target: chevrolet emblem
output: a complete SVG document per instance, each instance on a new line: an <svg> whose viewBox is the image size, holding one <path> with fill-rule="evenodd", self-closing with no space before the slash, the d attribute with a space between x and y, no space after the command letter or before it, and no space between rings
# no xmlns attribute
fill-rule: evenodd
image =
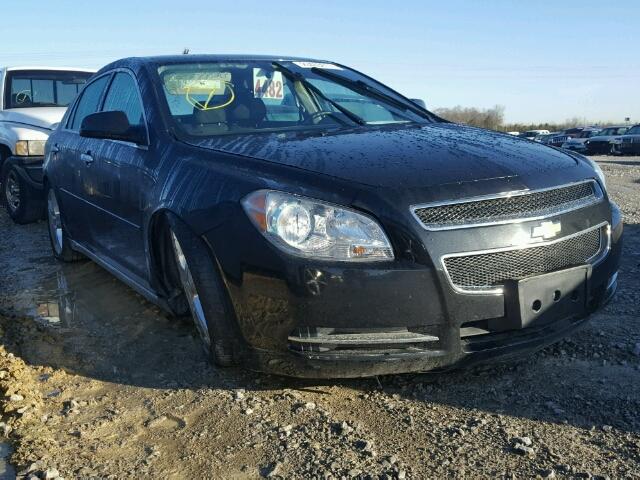
<svg viewBox="0 0 640 480"><path fill-rule="evenodd" d="M555 222L551 221L544 221L538 226L532 228L531 237L533 239L539 238L546 239L550 239L556 237L561 231L561 222L559 221Z"/></svg>

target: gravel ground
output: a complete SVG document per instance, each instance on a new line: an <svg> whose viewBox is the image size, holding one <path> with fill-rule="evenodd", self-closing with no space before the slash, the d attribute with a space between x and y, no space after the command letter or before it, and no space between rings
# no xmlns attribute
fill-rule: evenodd
<svg viewBox="0 0 640 480"><path fill-rule="evenodd" d="M618 297L583 328L562 342L516 362L442 374L405 375L362 380L309 382L260 375L235 369L216 370L207 364L192 326L173 321L91 262L60 266L51 257L44 223L17 228L0 214L0 309L2 341L0 348L0 436L9 437L14 449L11 461L25 478L256 478L432 478L453 477L492 478L640 478L640 157L601 157L597 159L608 177L610 193L625 213L625 247Z"/></svg>

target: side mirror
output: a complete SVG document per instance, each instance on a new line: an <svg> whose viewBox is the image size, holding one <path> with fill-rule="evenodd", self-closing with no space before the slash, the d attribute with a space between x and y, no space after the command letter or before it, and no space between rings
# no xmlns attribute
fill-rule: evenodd
<svg viewBox="0 0 640 480"><path fill-rule="evenodd" d="M424 100L420 99L410 99L411 101L419 106L424 109L426 109L426 104Z"/></svg>
<svg viewBox="0 0 640 480"><path fill-rule="evenodd" d="M83 137L102 139L119 140L134 143L139 145L146 144L147 140L143 129L130 125L127 117L125 113L121 111L108 111L106 112L99 112L86 116L82 122L79 134Z"/></svg>

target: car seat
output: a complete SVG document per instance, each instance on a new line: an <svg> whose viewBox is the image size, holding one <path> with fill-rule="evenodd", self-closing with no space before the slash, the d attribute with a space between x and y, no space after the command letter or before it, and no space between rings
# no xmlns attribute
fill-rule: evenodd
<svg viewBox="0 0 640 480"><path fill-rule="evenodd" d="M236 99L229 108L231 111L230 119L233 124L245 128L257 128L265 120L267 111L264 102L260 99L254 97L252 92L248 90L240 90L236 92Z"/></svg>

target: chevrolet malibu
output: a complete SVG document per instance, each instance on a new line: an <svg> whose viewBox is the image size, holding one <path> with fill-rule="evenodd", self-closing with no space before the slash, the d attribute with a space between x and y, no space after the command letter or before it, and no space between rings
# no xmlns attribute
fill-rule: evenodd
<svg viewBox="0 0 640 480"><path fill-rule="evenodd" d="M46 144L44 177L50 238L54 255L63 262L88 257L171 314L192 317L207 352L218 365L240 364L262 371L302 377L352 377L449 368L534 351L567 335L612 298L616 289L622 230L620 211L609 199L601 169L583 156L498 133L449 123L370 77L334 62L287 57L187 56L122 59L103 68L86 85Z"/></svg>

